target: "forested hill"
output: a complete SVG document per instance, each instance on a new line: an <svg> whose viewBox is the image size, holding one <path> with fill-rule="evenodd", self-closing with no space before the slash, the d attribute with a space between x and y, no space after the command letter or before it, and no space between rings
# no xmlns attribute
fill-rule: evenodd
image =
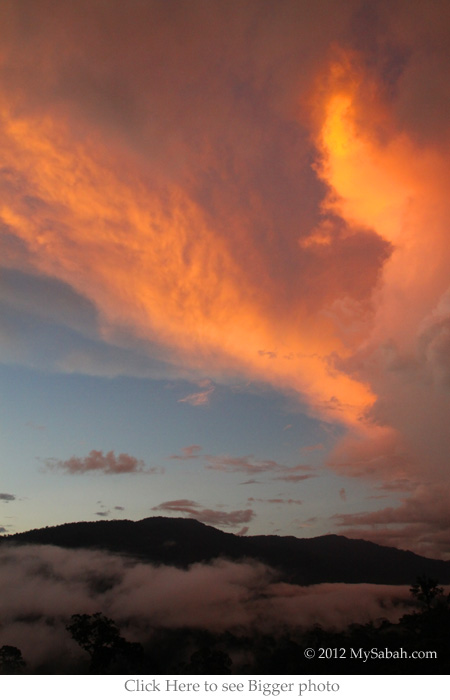
<svg viewBox="0 0 450 700"><path fill-rule="evenodd" d="M377 545L368 541L349 539L343 536L329 535L307 539L302 539L291 536L239 536L223 532L192 519L157 517L151 517L138 521L120 520L73 523L33 530L0 538L0 545L33 543L52 545L69 548L99 549L134 557L153 563L186 567L194 563L208 561L220 557L232 560L255 559L277 569L284 580L303 585L325 582L394 584L412 584L420 574L436 579L442 584L450 584L450 562L425 558L411 552Z"/></svg>

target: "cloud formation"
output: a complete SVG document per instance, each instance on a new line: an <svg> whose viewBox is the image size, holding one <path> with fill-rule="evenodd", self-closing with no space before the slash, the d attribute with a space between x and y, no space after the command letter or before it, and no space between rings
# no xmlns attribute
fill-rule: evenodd
<svg viewBox="0 0 450 700"><path fill-rule="evenodd" d="M186 460L197 459L200 455L201 450L202 452L202 447L199 445L189 445L181 448L181 454L175 454L170 456L171 459L182 460Z"/></svg>
<svg viewBox="0 0 450 700"><path fill-rule="evenodd" d="M341 530L341 534L369 539L383 545L408 548L408 542L414 542L414 551L430 556L439 557L450 538L450 516L448 506L448 494L440 489L427 486L420 486L415 489L408 496L401 499L401 505L397 507L389 507L376 511L337 515L333 517Z"/></svg>
<svg viewBox="0 0 450 700"><path fill-rule="evenodd" d="M110 451L105 454L100 450L91 450L88 456L81 458L74 456L66 460L62 460L50 459L46 460L47 468L64 471L70 474L83 474L91 472L98 472L108 474L154 473L155 469L145 469L145 462L125 453L121 453L117 457L113 451Z"/></svg>
<svg viewBox="0 0 450 700"><path fill-rule="evenodd" d="M260 473L277 474L273 479L294 482L316 477L316 474L311 466L302 464L291 467L281 464L273 460L255 460L253 455L238 457L232 457L228 455L215 456L205 455L207 461L205 465L206 469L231 473L262 474Z"/></svg>
<svg viewBox="0 0 450 700"><path fill-rule="evenodd" d="M260 502L274 504L292 505L293 504L298 505L302 505L303 501L294 499L275 498L271 498L267 499L250 497L246 500L249 502Z"/></svg>
<svg viewBox="0 0 450 700"><path fill-rule="evenodd" d="M203 380L205 381L199 382L199 386L205 387L202 391L198 392L191 393L185 397L178 400L179 403L187 403L193 406L205 406L209 405L211 397L215 390L214 384L209 380Z"/></svg>
<svg viewBox="0 0 450 700"><path fill-rule="evenodd" d="M35 671L43 664L55 664L64 672L70 673L83 659L83 653L65 630L65 625L72 614L81 613L92 614L100 610L118 623L122 634L130 641L145 642L155 627L191 627L219 632L229 630L239 633L256 631L272 633L287 628L308 628L316 624L329 628L342 629L351 622L363 623L383 617L396 621L408 608L409 587L397 586L323 584L304 587L276 582L272 571L257 562L236 563L218 560L208 564L196 564L185 570L164 566L155 567L99 551L69 550L55 547L26 545L19 547L1 547L0 552L0 613L2 620L0 643L20 647L29 670Z"/></svg>
<svg viewBox="0 0 450 700"><path fill-rule="evenodd" d="M252 509L229 511L230 512L202 508L197 502L186 499L180 499L171 501L164 502L152 508L153 511L158 510L169 512L179 512L184 513L197 520L204 523L217 526L221 525L231 527L235 527L240 524L250 522L256 514Z"/></svg>
<svg viewBox="0 0 450 700"><path fill-rule="evenodd" d="M12 494L6 493L0 493L0 501L2 501L6 503L16 500L16 496Z"/></svg>
<svg viewBox="0 0 450 700"><path fill-rule="evenodd" d="M331 469L376 483L405 480L428 488L427 502L436 490L449 493L449 346L450 318L448 222L448 184L450 92L447 77L450 41L449 3L439 0L422 3L349 0L345 3L249 2L203 3L146 1L126 8L117 0L106 3L3 0L0 12L4 32L0 63L1 124L0 129L0 239L3 269L9 274L1 286L1 360L70 372L213 379L179 401L195 406L208 406L216 382L232 382L236 377L264 383L301 401L312 415L347 430L327 461ZM54 463L70 473L135 471L141 467L115 458L110 465L89 456ZM277 472L275 479L298 482L307 474ZM241 471L264 472L264 463L253 462ZM442 552L450 553L450 540L442 536ZM423 508L431 528L433 515Z"/></svg>

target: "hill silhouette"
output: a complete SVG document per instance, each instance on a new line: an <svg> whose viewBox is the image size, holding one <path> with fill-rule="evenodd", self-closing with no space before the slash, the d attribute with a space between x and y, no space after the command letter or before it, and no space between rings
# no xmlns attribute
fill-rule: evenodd
<svg viewBox="0 0 450 700"><path fill-rule="evenodd" d="M147 562L185 568L194 563L207 562L220 557L232 560L255 559L277 570L284 581L303 585L322 583L343 583L410 584L419 575L429 576L444 584L450 584L450 561L433 560L410 552L336 535L327 535L303 540L292 536L239 536L221 531L192 519L159 517L151 517L139 521L121 520L70 523L1 537L0 544L43 544L71 548L99 549L136 558Z"/></svg>

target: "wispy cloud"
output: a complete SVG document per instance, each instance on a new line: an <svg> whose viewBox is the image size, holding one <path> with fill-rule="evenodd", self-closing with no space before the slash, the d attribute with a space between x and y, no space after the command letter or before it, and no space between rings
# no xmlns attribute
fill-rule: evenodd
<svg viewBox="0 0 450 700"><path fill-rule="evenodd" d="M301 452L307 452L305 453L323 450L325 449L325 446L321 443L318 443L314 444L305 446L300 449Z"/></svg>
<svg viewBox="0 0 450 700"><path fill-rule="evenodd" d="M247 499L249 503L255 502L259 502L273 504L278 505L302 505L304 501L295 499L273 498L267 498L269 499L251 497Z"/></svg>
<svg viewBox="0 0 450 700"><path fill-rule="evenodd" d="M203 380L198 382L199 386L204 387L202 391L192 393L183 398L177 400L180 403L187 403L193 406L205 406L209 405L211 397L215 390L215 385L209 380Z"/></svg>
<svg viewBox="0 0 450 700"><path fill-rule="evenodd" d="M292 481L290 482L302 481L316 476L312 467L304 464L300 464L293 467L289 467L274 460L257 460L251 455L240 457L234 457L227 455L220 456L206 456L207 460L205 467L207 469L231 473L263 474L264 473L271 474L274 480ZM244 483L253 483L251 480Z"/></svg>
<svg viewBox="0 0 450 700"><path fill-rule="evenodd" d="M334 520L342 529L341 533L351 537L358 537L376 542L405 549L409 548L414 540L414 550L428 556L442 557L450 553L450 501L449 494L433 486L419 486L409 497L403 497L400 505L396 507L389 507L379 510L335 515Z"/></svg>
<svg viewBox="0 0 450 700"><path fill-rule="evenodd" d="M171 459L180 460L188 460L197 459L200 455L201 450L202 452L202 447L199 445L189 445L181 448L181 454L174 454L170 456Z"/></svg>

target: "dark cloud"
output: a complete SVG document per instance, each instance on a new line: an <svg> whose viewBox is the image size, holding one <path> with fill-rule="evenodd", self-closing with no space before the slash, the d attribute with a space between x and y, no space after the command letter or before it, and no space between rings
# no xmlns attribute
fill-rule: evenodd
<svg viewBox="0 0 450 700"><path fill-rule="evenodd" d="M86 458L79 458L74 456L66 460L47 459L46 463L49 468L64 471L71 474L82 474L92 472L98 472L108 474L154 473L157 469L145 469L145 462L125 453L120 453L117 458L113 450L103 455L103 451L92 450Z"/></svg>
<svg viewBox="0 0 450 700"><path fill-rule="evenodd" d="M316 475L312 474L306 474L302 475L297 473L286 473L282 475L274 478L274 480L288 482L293 483L297 483L311 478L315 478Z"/></svg>
<svg viewBox="0 0 450 700"><path fill-rule="evenodd" d="M12 494L4 493L0 493L0 501L9 502L16 500L16 496Z"/></svg>
<svg viewBox="0 0 450 700"><path fill-rule="evenodd" d="M168 501L160 504L152 508L152 510L162 510L168 512L181 512L187 514L191 517L207 524L234 527L242 523L247 523L256 515L252 509L229 511L230 512L202 508L199 504L194 501L185 499L180 500Z"/></svg>
<svg viewBox="0 0 450 700"><path fill-rule="evenodd" d="M294 499L274 498L268 499L249 497L251 498L247 498L248 502L259 502L273 504L278 505L276 504L285 505L302 505L304 501Z"/></svg>

